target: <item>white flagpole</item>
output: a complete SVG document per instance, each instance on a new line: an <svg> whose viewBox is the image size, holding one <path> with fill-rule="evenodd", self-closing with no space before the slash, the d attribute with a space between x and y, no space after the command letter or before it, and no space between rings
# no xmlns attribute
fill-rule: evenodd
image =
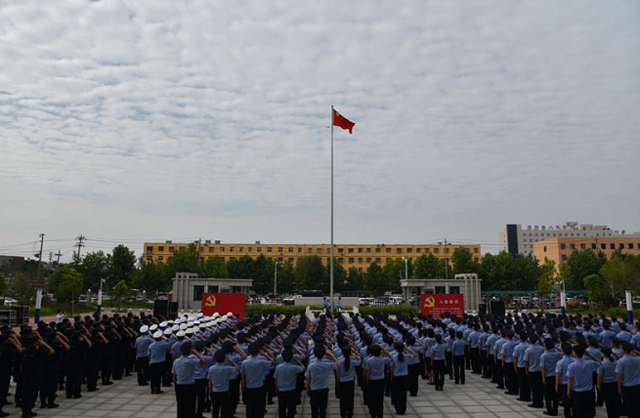
<svg viewBox="0 0 640 418"><path fill-rule="evenodd" d="M331 104L331 200L331 232L330 255L330 295L331 311L333 311L334 305L334 237L334 191L333 168L334 157L333 156L333 141L334 119L334 109Z"/></svg>

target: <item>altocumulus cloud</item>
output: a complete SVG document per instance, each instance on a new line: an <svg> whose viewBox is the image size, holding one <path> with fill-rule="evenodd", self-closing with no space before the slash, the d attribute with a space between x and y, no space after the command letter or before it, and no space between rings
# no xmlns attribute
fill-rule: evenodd
<svg viewBox="0 0 640 418"><path fill-rule="evenodd" d="M18 1L0 3L0 216L1 244L25 241L43 230L54 237L80 233L129 238L197 236L234 240L328 242L329 104L357 123L354 135L336 133L336 186L337 240L341 242L418 242L448 236L495 241L498 230L507 222L556 222L568 219L607 223L628 229L638 225L639 194L640 74L640 3L632 0L612 3L597 1L391 1L363 2L106 0Z"/></svg>

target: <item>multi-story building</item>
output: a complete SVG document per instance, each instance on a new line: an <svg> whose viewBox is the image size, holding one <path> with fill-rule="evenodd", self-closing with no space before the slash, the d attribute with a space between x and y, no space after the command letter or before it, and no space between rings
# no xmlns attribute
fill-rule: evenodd
<svg viewBox="0 0 640 418"><path fill-rule="evenodd" d="M414 259L424 254L432 254L441 259L449 259L456 248L466 248L472 253L475 260L479 261L481 257L481 245L463 245L439 243L435 245L393 244L339 244L335 245L334 259L342 263L345 268L355 267L365 270L373 261L383 266L389 261L403 258ZM220 241L207 241L201 242L195 241L202 258L207 258L217 256L227 261L247 255L255 259L263 253L267 258L275 259L282 262L287 261L295 262L298 258L315 255L321 258L324 263L328 266L330 255L330 244L263 244L257 241L253 244L221 243ZM190 244L167 241L163 243L145 243L143 261L165 262L169 260L176 251L185 251Z"/></svg>
<svg viewBox="0 0 640 418"><path fill-rule="evenodd" d="M503 250L508 252L513 255L520 254L528 255L534 253L534 244L539 241L555 238L569 238L573 237L592 238L620 236L626 236L624 231L613 230L605 225L580 224L579 222L566 222L560 225L549 225L535 226L527 225L525 229L521 224L507 224L505 229L500 234L499 241Z"/></svg>
<svg viewBox="0 0 640 418"><path fill-rule="evenodd" d="M571 252L581 249L591 249L597 252L603 252L609 259L616 249L628 254L640 255L640 234L632 234L634 235L598 237L567 237L547 239L534 243L534 255L538 260L543 261L546 259L554 260L558 266L567 259Z"/></svg>

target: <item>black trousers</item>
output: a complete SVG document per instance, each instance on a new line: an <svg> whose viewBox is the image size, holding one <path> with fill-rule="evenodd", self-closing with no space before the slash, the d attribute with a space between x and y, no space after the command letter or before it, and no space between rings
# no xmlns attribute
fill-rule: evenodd
<svg viewBox="0 0 640 418"><path fill-rule="evenodd" d="M100 363L99 359L91 356L88 358L86 372L86 378L87 388L90 392L96 390L99 376Z"/></svg>
<svg viewBox="0 0 640 418"><path fill-rule="evenodd" d="M450 379L453 379L453 353L451 352L446 352L445 357L445 362L446 372L449 376Z"/></svg>
<svg viewBox="0 0 640 418"><path fill-rule="evenodd" d="M640 418L640 385L634 385L636 386L624 387L623 385L623 399L628 418Z"/></svg>
<svg viewBox="0 0 640 418"><path fill-rule="evenodd" d="M470 348L471 365L472 373L475 374L481 374L480 355L479 348L477 347L475 348Z"/></svg>
<svg viewBox="0 0 640 418"><path fill-rule="evenodd" d="M338 390L340 401L340 412L341 418L352 418L354 409L354 390L355 384L353 380L349 382L340 382L338 386ZM281 416L280 418L285 418Z"/></svg>
<svg viewBox="0 0 640 418"><path fill-rule="evenodd" d="M602 394L606 408L608 418L619 418L622 410L620 395L618 389L617 382L613 382L609 383L602 383Z"/></svg>
<svg viewBox="0 0 640 418"><path fill-rule="evenodd" d="M290 391L278 391L277 398L278 396L278 404L279 418L293 418L296 413L297 396L295 389Z"/></svg>
<svg viewBox="0 0 640 418"><path fill-rule="evenodd" d="M230 412L229 392L211 392L212 414L212 418L229 418L233 416Z"/></svg>
<svg viewBox="0 0 640 418"><path fill-rule="evenodd" d="M172 385L172 373L173 359L171 355L172 354L166 354L165 358L164 367L165 365L162 375L162 386L165 387L171 387Z"/></svg>
<svg viewBox="0 0 640 418"><path fill-rule="evenodd" d="M23 416L28 415L32 410L38 397L38 393L40 388L40 381L36 378L32 376L31 377L22 375L21 396L21 407Z"/></svg>
<svg viewBox="0 0 640 418"><path fill-rule="evenodd" d="M263 386L258 388L248 388L245 390L246 418L263 418L265 411L265 391Z"/></svg>
<svg viewBox="0 0 640 418"><path fill-rule="evenodd" d="M532 397L532 404L536 407L543 407L544 391L542 379L542 371L534 372L530 371L528 375L531 389Z"/></svg>
<svg viewBox="0 0 640 418"><path fill-rule="evenodd" d="M408 374L407 389L412 397L417 396L418 390L418 384L420 375L420 371L421 367L420 363L416 363L408 366Z"/></svg>
<svg viewBox="0 0 640 418"><path fill-rule="evenodd" d="M559 384L559 394L563 402L563 410L565 418L573 418L573 410L572 408L573 398L569 398L566 394L567 390L567 384ZM578 418L580 417L575 417Z"/></svg>
<svg viewBox="0 0 640 418"><path fill-rule="evenodd" d="M55 399L59 381L59 371L51 370L45 370L40 390L40 397L41 405L49 405L54 404ZM6 393L4 397L0 395L0 403L6 398Z"/></svg>
<svg viewBox="0 0 640 418"><path fill-rule="evenodd" d="M197 417L203 416L205 408L205 401L207 397L206 395L207 389L207 378L203 379L195 379L194 387L195 399L195 413Z"/></svg>
<svg viewBox="0 0 640 418"><path fill-rule="evenodd" d="M505 363L504 368L505 380L505 384L508 392L513 395L517 395L519 391L518 380L518 376L516 370L514 369L514 365L511 361L510 363Z"/></svg>
<svg viewBox="0 0 640 418"><path fill-rule="evenodd" d="M110 381L112 369L112 357L107 357L109 358L103 358L101 362L101 371L102 383L103 385L108 382Z"/></svg>
<svg viewBox="0 0 640 418"><path fill-rule="evenodd" d="M463 355L461 356L454 356L453 362L454 372L455 383L458 384L460 383L465 384L465 356Z"/></svg>
<svg viewBox="0 0 640 418"><path fill-rule="evenodd" d="M526 368L522 367L517 368L518 381L518 385L520 396L520 400L525 401L531 401L531 390L528 377L526 372Z"/></svg>
<svg viewBox="0 0 640 418"><path fill-rule="evenodd" d="M445 378L445 360L434 360L433 363L434 370L434 374L435 388L440 390L443 389Z"/></svg>
<svg viewBox="0 0 640 418"><path fill-rule="evenodd" d="M240 398L240 378L229 380L229 413L231 417L235 416L235 415Z"/></svg>
<svg viewBox="0 0 640 418"><path fill-rule="evenodd" d="M384 379L378 380L369 380L367 387L368 408L370 413L371 418L383 418L384 402Z"/></svg>
<svg viewBox="0 0 640 418"><path fill-rule="evenodd" d="M573 391L572 396L573 416L576 418L593 418L595 415L595 395L593 390L583 392L577 392Z"/></svg>
<svg viewBox="0 0 640 418"><path fill-rule="evenodd" d="M149 357L140 357L136 359L137 379L138 385L143 386L148 384L150 378L150 374Z"/></svg>
<svg viewBox="0 0 640 418"><path fill-rule="evenodd" d="M165 362L161 362L157 363L150 364L151 376L150 383L151 393L159 393L161 390L161 384L164 371L165 367Z"/></svg>
<svg viewBox="0 0 640 418"><path fill-rule="evenodd" d="M545 377L546 382L544 385L544 393L545 405L547 412L557 416L559 404L560 395L555 389L555 375Z"/></svg>
<svg viewBox="0 0 640 418"><path fill-rule="evenodd" d="M312 418L326 418L326 412L327 408L328 400L329 389L323 389L321 390L311 390L310 401Z"/></svg>
<svg viewBox="0 0 640 418"><path fill-rule="evenodd" d="M177 405L177 418L193 418L194 414L195 398L195 384L176 384L175 389Z"/></svg>
<svg viewBox="0 0 640 418"><path fill-rule="evenodd" d="M7 397L9 391L10 383L10 376L0 376L0 412L2 412L2 410L3 404Z"/></svg>
<svg viewBox="0 0 640 418"><path fill-rule="evenodd" d="M71 368L67 368L66 373L67 377L66 386L66 398L76 398L80 396L81 392L81 381L82 377L81 372L79 365Z"/></svg>
<svg viewBox="0 0 640 418"><path fill-rule="evenodd" d="M494 371L494 383L498 384L497 388L500 389L504 389L504 372L501 361L499 358L496 362L494 359L495 366Z"/></svg>
<svg viewBox="0 0 640 418"><path fill-rule="evenodd" d="M406 411L407 399L407 389L408 375L404 376L393 376L393 383L391 389L391 401L398 415L404 415Z"/></svg>

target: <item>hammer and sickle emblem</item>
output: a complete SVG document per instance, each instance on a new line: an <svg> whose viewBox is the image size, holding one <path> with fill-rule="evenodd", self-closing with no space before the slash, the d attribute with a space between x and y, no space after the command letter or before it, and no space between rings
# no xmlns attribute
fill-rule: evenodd
<svg viewBox="0 0 640 418"><path fill-rule="evenodd" d="M427 308L431 308L435 307L435 301L434 297L430 297L432 296L425 298L424 307Z"/></svg>
<svg viewBox="0 0 640 418"><path fill-rule="evenodd" d="M215 307L216 305L216 299L214 295L209 295L211 296L208 296L205 302L205 306L208 307Z"/></svg>

